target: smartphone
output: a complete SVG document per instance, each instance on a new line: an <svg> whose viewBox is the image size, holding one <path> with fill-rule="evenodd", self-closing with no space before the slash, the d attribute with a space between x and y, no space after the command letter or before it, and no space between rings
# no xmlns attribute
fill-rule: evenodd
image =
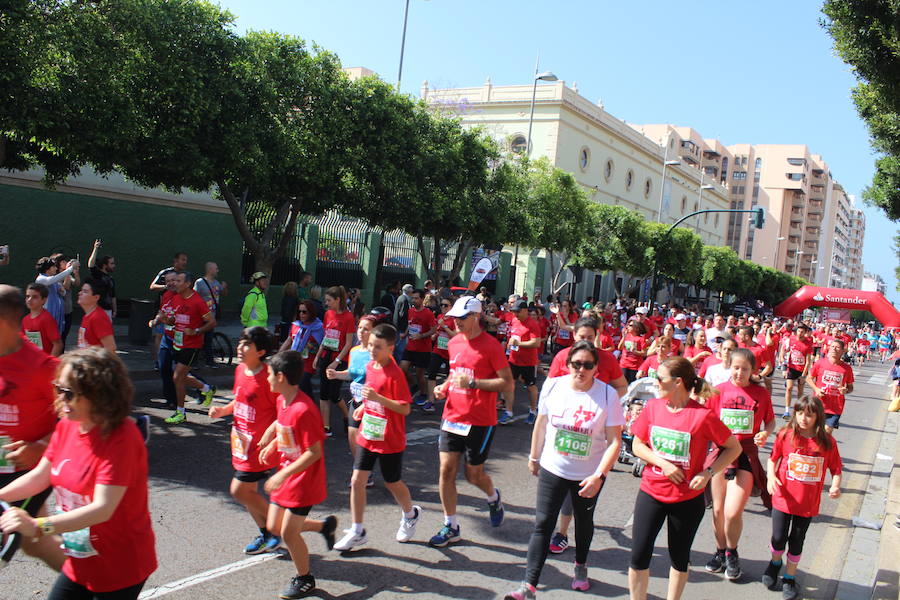
<svg viewBox="0 0 900 600"><path fill-rule="evenodd" d="M2 245L0 248L0 264L4 264L8 261L9 255L9 245Z"/></svg>

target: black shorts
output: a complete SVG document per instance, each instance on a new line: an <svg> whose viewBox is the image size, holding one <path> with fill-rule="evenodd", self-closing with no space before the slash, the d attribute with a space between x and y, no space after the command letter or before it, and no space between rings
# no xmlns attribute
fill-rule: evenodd
<svg viewBox="0 0 900 600"><path fill-rule="evenodd" d="M20 501L14 502L10 502L10 505L17 507L23 507L31 517L36 517L38 513L43 506L52 491L52 487L49 487L44 490L30 497ZM0 474L0 489L6 486L30 471L19 471L14 473L6 473Z"/></svg>
<svg viewBox="0 0 900 600"><path fill-rule="evenodd" d="M267 470L255 472L238 470L234 470L233 475L233 479L246 483L255 483L267 478L272 475L273 471L272 469L267 469Z"/></svg>
<svg viewBox="0 0 900 600"><path fill-rule="evenodd" d="M402 360L410 363L417 368L426 369L428 368L432 352L423 352L411 351L407 349L403 352Z"/></svg>
<svg viewBox="0 0 900 600"><path fill-rule="evenodd" d="M526 387L530 387L536 385L536 366L523 366L510 364L510 367L514 382L521 379Z"/></svg>
<svg viewBox="0 0 900 600"><path fill-rule="evenodd" d="M278 506L288 511L292 514L298 516L307 517L311 511L314 505L299 507L285 507L275 504Z"/></svg>
<svg viewBox="0 0 900 600"><path fill-rule="evenodd" d="M382 477L386 483L394 483L401 479L402 472L403 452L385 454L377 453L359 446L353 468L354 470L358 470L371 472L376 462L380 463Z"/></svg>
<svg viewBox="0 0 900 600"><path fill-rule="evenodd" d="M441 430L439 438L439 452L448 452L465 453L467 463L471 466L477 466L483 464L487 459L496 427L492 426L476 426L472 425L467 436Z"/></svg>
<svg viewBox="0 0 900 600"><path fill-rule="evenodd" d="M788 367L788 371L786 377L787 379L792 380L800 380L802 376L802 370L797 370L791 367Z"/></svg>
<svg viewBox="0 0 900 600"><path fill-rule="evenodd" d="M449 371L449 358L445 358L436 353L431 353L428 368L426 376L428 380L435 381L439 372L445 375L447 375Z"/></svg>
<svg viewBox="0 0 900 600"><path fill-rule="evenodd" d="M752 474L753 472L752 466L749 457L743 452L741 452L735 462L737 467L729 467L724 470L725 479L733 479L736 475L736 470L741 470L746 471Z"/></svg>
<svg viewBox="0 0 900 600"><path fill-rule="evenodd" d="M841 416L836 414L826 413L825 416L825 424L833 429L838 429Z"/></svg>
<svg viewBox="0 0 900 600"><path fill-rule="evenodd" d="M357 429L360 427L361 421L358 421L353 418L353 414L356 409L360 406L362 406L362 403L357 404L352 398L347 402L348 410L348 427Z"/></svg>
<svg viewBox="0 0 900 600"><path fill-rule="evenodd" d="M173 351L173 362L179 364L190 366L193 366L201 350L196 348L184 348Z"/></svg>

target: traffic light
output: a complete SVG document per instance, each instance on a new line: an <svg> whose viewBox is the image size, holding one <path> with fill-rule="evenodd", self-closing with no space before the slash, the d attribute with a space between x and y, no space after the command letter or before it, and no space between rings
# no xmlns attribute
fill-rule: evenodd
<svg viewBox="0 0 900 600"><path fill-rule="evenodd" d="M756 229L761 229L764 227L765 219L765 208L760 207L755 210L754 221L754 225Z"/></svg>

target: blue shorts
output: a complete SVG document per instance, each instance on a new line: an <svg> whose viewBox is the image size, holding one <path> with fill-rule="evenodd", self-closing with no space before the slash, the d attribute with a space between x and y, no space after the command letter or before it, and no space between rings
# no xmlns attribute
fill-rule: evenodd
<svg viewBox="0 0 900 600"><path fill-rule="evenodd" d="M157 323L153 328L152 330L153 334L162 335L164 334L164 324L160 323Z"/></svg>
<svg viewBox="0 0 900 600"><path fill-rule="evenodd" d="M825 424L833 429L839 429L839 423L841 415L826 413Z"/></svg>

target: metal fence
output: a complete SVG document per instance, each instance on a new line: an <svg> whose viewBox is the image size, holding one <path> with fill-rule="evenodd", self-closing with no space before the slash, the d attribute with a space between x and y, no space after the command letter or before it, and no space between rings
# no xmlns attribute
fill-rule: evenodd
<svg viewBox="0 0 900 600"><path fill-rule="evenodd" d="M270 279L270 285L282 285L289 281L297 281L303 268L299 260L302 224L298 222L297 226L290 238L285 254L274 263ZM274 208L262 202L250 202L246 209L246 219L249 227L258 240L264 228L274 217L276 212ZM244 243L242 250L242 266L241 281L249 284L251 275L257 270L254 257Z"/></svg>
<svg viewBox="0 0 900 600"><path fill-rule="evenodd" d="M367 224L357 219L343 216L331 210L325 215L311 219L309 223L318 225L319 231L316 253L317 260L315 281L324 287L342 285L346 288L361 288L363 284L363 269L360 261L367 234L371 230Z"/></svg>

